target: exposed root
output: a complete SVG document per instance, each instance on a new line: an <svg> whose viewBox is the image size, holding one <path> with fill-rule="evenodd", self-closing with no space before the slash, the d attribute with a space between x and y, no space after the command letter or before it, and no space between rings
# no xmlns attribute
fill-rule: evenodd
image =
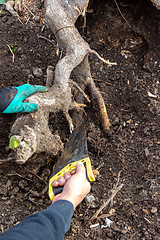
<svg viewBox="0 0 160 240"><path fill-rule="evenodd" d="M69 110L66 110L65 115L65 116L67 120L69 125L70 132L71 134L74 129L74 127L72 119L69 114L68 111Z"/></svg>
<svg viewBox="0 0 160 240"><path fill-rule="evenodd" d="M115 3L120 14L125 21L128 25L131 29L131 26L127 20L122 13L120 9L116 0L114 0Z"/></svg>
<svg viewBox="0 0 160 240"><path fill-rule="evenodd" d="M115 63L113 63L108 60L106 60L99 55L95 50L90 49L89 52L89 53L93 53L94 54L103 62L109 65L117 65L117 63L113 62Z"/></svg>
<svg viewBox="0 0 160 240"><path fill-rule="evenodd" d="M100 116L102 123L102 127L104 131L107 130L109 130L110 126L109 120L106 108L104 101L104 100L101 94L96 87L94 82L92 78L88 78L88 86L92 94L92 96L97 103L99 108Z"/></svg>
<svg viewBox="0 0 160 240"><path fill-rule="evenodd" d="M39 112L19 116L12 127L10 136L15 135L19 136L22 139L20 144L15 151L15 157L17 162L22 163L26 162L34 153L46 152L48 154L52 156L57 156L63 149L63 143L62 143L59 135L53 135L50 130L48 124L50 112L57 112L62 111L68 121L70 132L72 132L74 127L73 121L76 122L74 118L80 120L84 111L85 105L83 101L84 96L88 102L90 101L88 97L84 92L87 85L89 87L92 97L98 104L99 109L102 122L102 126L104 130L109 129L109 120L103 98L95 85L91 76L90 68L88 60L88 54L91 53L95 54L100 60L110 65L116 65L116 63L112 63L104 59L95 51L90 49L89 45L84 40L76 28L75 23L79 15L83 13L88 5L88 0L71 0L69 4L59 0L45 0L46 14L46 20L51 29L56 35L58 45L66 49L66 54L57 64L53 74L53 67L49 66L47 69L47 80L46 84L50 92L42 93L38 93L28 97L26 101L36 103L39 105ZM78 89L79 93L76 97L76 102L73 98L71 91L71 84ZM76 81L76 83L70 81L70 76L73 71ZM74 110L76 109L73 119L69 116L69 110ZM54 77L54 85L53 82L53 75ZM78 6L79 11L76 10Z"/></svg>

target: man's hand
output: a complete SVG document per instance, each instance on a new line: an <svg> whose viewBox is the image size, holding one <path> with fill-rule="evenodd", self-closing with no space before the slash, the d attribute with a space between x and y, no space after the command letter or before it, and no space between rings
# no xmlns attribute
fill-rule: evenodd
<svg viewBox="0 0 160 240"><path fill-rule="evenodd" d="M70 173L68 172L64 174L64 176L59 178L58 181L56 180L53 181L52 184L53 187L64 186L63 189L62 193L59 194L54 197L52 203L53 203L58 200L62 200L61 199L70 201L73 204L74 208L75 209L79 203L83 200L86 195L90 192L91 186L87 179L86 178L86 170L82 162L79 162L76 167L76 170L74 170Z"/></svg>
<svg viewBox="0 0 160 240"><path fill-rule="evenodd" d="M24 85L17 87L11 87L0 89L0 111L7 114L14 113L22 112L22 113L26 112L30 113L31 112L35 112L39 108L37 104L33 103L23 103L23 100L29 96L37 92L47 91L47 88L43 86L39 85L33 85L33 86L29 84L24 84Z"/></svg>

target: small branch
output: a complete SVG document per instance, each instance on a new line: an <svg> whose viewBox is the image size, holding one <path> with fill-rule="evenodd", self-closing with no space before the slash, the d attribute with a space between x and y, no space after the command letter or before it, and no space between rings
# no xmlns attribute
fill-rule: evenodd
<svg viewBox="0 0 160 240"><path fill-rule="evenodd" d="M93 201L94 200L90 201L90 202L84 214L83 219L84 219L91 205Z"/></svg>
<svg viewBox="0 0 160 240"><path fill-rule="evenodd" d="M54 44L53 41L43 36L41 36L38 34L37 33L37 37L45 40L53 44Z"/></svg>
<svg viewBox="0 0 160 240"><path fill-rule="evenodd" d="M47 184L48 183L44 180L42 178L32 171L23 166L21 166L29 172L33 174L40 179Z"/></svg>
<svg viewBox="0 0 160 240"><path fill-rule="evenodd" d="M117 182L114 188L115 190L117 188L120 180L120 175L122 171L123 170L119 171L118 176Z"/></svg>
<svg viewBox="0 0 160 240"><path fill-rule="evenodd" d="M123 184L122 184L118 187L117 187L111 195L109 199L103 204L97 212L93 215L92 220L96 218L97 218L97 217L99 214L109 203L115 196L118 192L119 190L120 192L120 189L125 185Z"/></svg>
<svg viewBox="0 0 160 240"><path fill-rule="evenodd" d="M23 3L23 5L31 14L35 19L35 16L29 8Z"/></svg>
<svg viewBox="0 0 160 240"><path fill-rule="evenodd" d="M8 45L7 45L12 55L13 60L13 64L14 62L15 56L10 46Z"/></svg>
<svg viewBox="0 0 160 240"><path fill-rule="evenodd" d="M99 170L104 164L105 163L101 163L96 169L97 170Z"/></svg>
<svg viewBox="0 0 160 240"><path fill-rule="evenodd" d="M117 181L115 186L113 187L113 191L117 189L120 179L120 175L122 171L123 170L119 171ZM111 201L110 206L111 208L113 205L113 200L114 196L112 197L110 203Z"/></svg>

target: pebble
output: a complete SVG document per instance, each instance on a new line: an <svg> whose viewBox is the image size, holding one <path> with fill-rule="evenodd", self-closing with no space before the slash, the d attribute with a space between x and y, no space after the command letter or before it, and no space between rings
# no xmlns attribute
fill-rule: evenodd
<svg viewBox="0 0 160 240"><path fill-rule="evenodd" d="M151 212L153 214L157 212L158 211L157 207L152 207Z"/></svg>
<svg viewBox="0 0 160 240"><path fill-rule="evenodd" d="M86 203L89 203L90 205L90 207L95 208L96 208L96 204L93 202L97 199L91 194L88 194L85 198Z"/></svg>
<svg viewBox="0 0 160 240"><path fill-rule="evenodd" d="M33 73L35 77L41 77L43 74L43 72L41 68L33 68Z"/></svg>

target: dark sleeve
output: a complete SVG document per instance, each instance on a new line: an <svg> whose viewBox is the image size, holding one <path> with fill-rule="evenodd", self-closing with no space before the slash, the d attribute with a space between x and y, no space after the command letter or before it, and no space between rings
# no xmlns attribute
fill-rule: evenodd
<svg viewBox="0 0 160 240"><path fill-rule="evenodd" d="M0 89L0 112L2 112L7 108L14 98L17 93L17 89L14 87L8 87L6 88Z"/></svg>
<svg viewBox="0 0 160 240"><path fill-rule="evenodd" d="M72 216L74 211L73 204L70 202L66 200L58 200L45 210L42 211L37 213L33 214L25 219L21 222L4 233L0 235L0 240L53 240L63 240L65 234L68 230L70 226Z"/></svg>

